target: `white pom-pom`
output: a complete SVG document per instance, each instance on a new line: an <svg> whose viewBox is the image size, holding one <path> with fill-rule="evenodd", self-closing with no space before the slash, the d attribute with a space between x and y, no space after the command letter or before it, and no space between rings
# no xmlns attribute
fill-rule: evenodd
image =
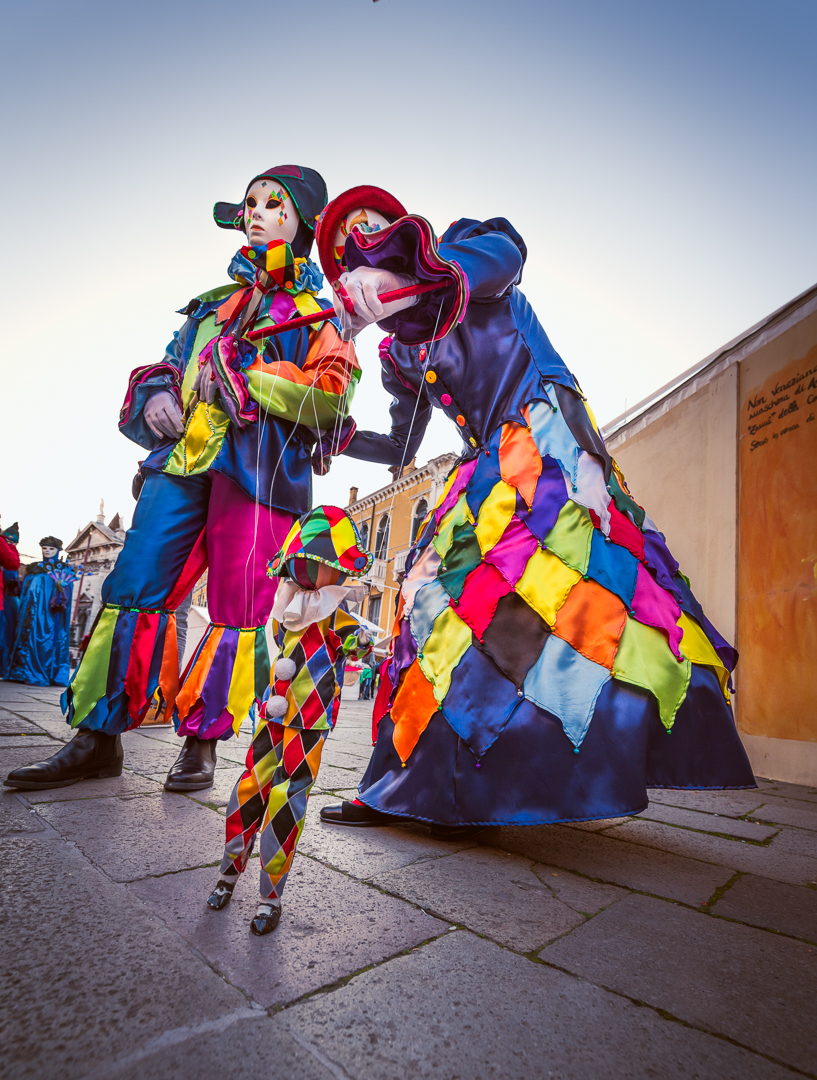
<svg viewBox="0 0 817 1080"><path fill-rule="evenodd" d="M278 719L286 715L288 708L288 703L285 697L278 695L272 695L266 702L264 706L264 719Z"/></svg>
<svg viewBox="0 0 817 1080"><path fill-rule="evenodd" d="M289 681L294 677L296 670L296 662L290 658L279 658L274 665L274 676L276 680Z"/></svg>

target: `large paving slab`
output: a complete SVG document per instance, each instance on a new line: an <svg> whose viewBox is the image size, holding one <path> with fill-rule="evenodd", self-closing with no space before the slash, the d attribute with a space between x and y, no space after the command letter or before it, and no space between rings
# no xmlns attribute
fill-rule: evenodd
<svg viewBox="0 0 817 1080"><path fill-rule="evenodd" d="M465 931L458 931L360 975L330 994L316 995L277 1014L275 1020L337 1065L337 1076L365 1080L531 1080L552 1077L561 1080L674 1080L738 1078L745 1080L792 1080L790 1072L753 1054L704 1033L664 1020L656 1013L557 970L535 963Z"/></svg>
<svg viewBox="0 0 817 1080"><path fill-rule="evenodd" d="M764 804L750 815L757 821L770 821L780 825L786 825L813 831L817 830L817 803L811 803L800 800L788 799L784 797L771 797Z"/></svg>
<svg viewBox="0 0 817 1080"><path fill-rule="evenodd" d="M817 804L817 788L797 785L781 781L765 780L757 779L758 785L764 795L776 795Z"/></svg>
<svg viewBox="0 0 817 1080"><path fill-rule="evenodd" d="M373 880L376 885L404 898L451 922L458 923L521 952L533 951L584 922L583 916L556 898L547 885L534 873L532 860L484 849L473 849L445 857L418 863L389 873L377 875Z"/></svg>
<svg viewBox="0 0 817 1080"><path fill-rule="evenodd" d="M309 799L305 826L299 844L300 851L359 879L364 879L426 859L434 859L475 845L473 840L455 841L436 841L431 839L428 827L416 824L410 824L371 828L353 828L322 823L318 817L321 806L337 804L338 799L333 795L315 794Z"/></svg>
<svg viewBox="0 0 817 1080"><path fill-rule="evenodd" d="M447 931L447 924L396 899L297 854L283 895L283 915L275 932L263 938L254 937L248 928L259 901L257 859L250 864L229 905L217 913L207 907L206 899L218 879L217 868L203 869L136 882L129 890L147 902L153 910L233 983L266 1007L293 1001L303 995L332 984L362 968Z"/></svg>
<svg viewBox="0 0 817 1080"><path fill-rule="evenodd" d="M356 788L363 774L364 769L350 769L327 765L322 762L316 783L322 790L332 791L337 790L345 790L351 788Z"/></svg>
<svg viewBox="0 0 817 1080"><path fill-rule="evenodd" d="M553 943L540 954L543 960L671 1014L697 1027L719 1034L810 1074L817 1063L817 1027L814 1023L814 1003L817 998L817 954L805 944L699 913L651 897L631 896L607 909L566 938Z"/></svg>
<svg viewBox="0 0 817 1080"><path fill-rule="evenodd" d="M657 803L652 805L638 815L638 819L658 821L684 828L715 834L726 835L732 838L752 840L758 842L765 842L775 836L779 830L775 827L698 811L686 808L678 808Z"/></svg>
<svg viewBox="0 0 817 1080"><path fill-rule="evenodd" d="M814 861L815 866L812 883L817 884L817 832L798 828L783 828L775 838L771 846L774 852L791 852L805 856Z"/></svg>
<svg viewBox="0 0 817 1080"><path fill-rule="evenodd" d="M634 820L612 830L606 835L627 840L633 844L644 845L690 859L698 859L737 871L747 872L794 884L807 884L817 880L817 859L800 851L793 851L780 844L780 835L766 846L731 840L646 820Z"/></svg>
<svg viewBox="0 0 817 1080"><path fill-rule="evenodd" d="M70 786L39 791L27 791L19 792L29 804L36 805L44 803L97 799L139 794L160 794L162 785L155 780L125 770L120 777L84 780Z"/></svg>
<svg viewBox="0 0 817 1080"><path fill-rule="evenodd" d="M258 1080L262 1078L301 1078L305 1080L338 1080L338 1073L317 1059L292 1034L259 1010L255 1016L243 1016L226 1026L222 1021L204 1025L199 1029L169 1033L157 1040L155 1045L91 1074L86 1080L178 1080L183 1077L198 1080Z"/></svg>
<svg viewBox="0 0 817 1080"><path fill-rule="evenodd" d="M0 715L0 736L2 736L4 741L10 736L42 736L43 731L28 719L3 711Z"/></svg>
<svg viewBox="0 0 817 1080"><path fill-rule="evenodd" d="M4 837L16 835L45 833L48 825L31 808L10 789L2 788L0 792L0 836Z"/></svg>
<svg viewBox="0 0 817 1080"><path fill-rule="evenodd" d="M199 802L213 806L224 807L228 803L236 783L244 771L243 766L232 764L215 770L214 783L208 788L195 792L187 792L187 797Z"/></svg>
<svg viewBox="0 0 817 1080"><path fill-rule="evenodd" d="M714 913L756 926L776 931L817 943L817 890L790 885L751 875L744 875L737 880L711 908Z"/></svg>
<svg viewBox="0 0 817 1080"><path fill-rule="evenodd" d="M3 977L0 987L0 1057L6 1080L41 1080L47 1076L70 1080L81 1077L113 1058L133 1052L167 1030L214 1020L249 1004L243 994L220 978L157 918L87 863L78 851L59 841L15 838L3 842L4 871L0 885L3 915Z"/></svg>
<svg viewBox="0 0 817 1080"><path fill-rule="evenodd" d="M767 800L764 792L751 790L743 791L703 791L668 789L648 789L650 804L658 803L736 818L741 817L759 807Z"/></svg>
<svg viewBox="0 0 817 1080"><path fill-rule="evenodd" d="M599 834L557 826L533 826L529 827L503 827L486 829L475 838L481 843L529 856L537 861L631 889L671 898L699 907L733 876L732 870L616 839L609 833Z"/></svg>
<svg viewBox="0 0 817 1080"><path fill-rule="evenodd" d="M166 773L170 766L174 763L180 752L183 744L181 740L175 745L154 739L147 738L136 732L129 732L122 736L125 768L146 775L162 772Z"/></svg>
<svg viewBox="0 0 817 1080"><path fill-rule="evenodd" d="M74 842L87 857L115 881L125 882L151 875L172 873L183 869L220 862L224 841L224 819L211 810L181 795L163 792L158 795L141 795L68 802L56 802L38 805L38 812L63 837Z"/></svg>

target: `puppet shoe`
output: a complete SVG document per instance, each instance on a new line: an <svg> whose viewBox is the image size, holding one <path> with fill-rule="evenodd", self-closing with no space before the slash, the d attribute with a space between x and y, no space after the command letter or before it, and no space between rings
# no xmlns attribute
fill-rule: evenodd
<svg viewBox="0 0 817 1080"><path fill-rule="evenodd" d="M164 787L168 791L195 791L212 786L217 758L215 740L200 739L196 736L187 736L179 756L168 772Z"/></svg>
<svg viewBox="0 0 817 1080"><path fill-rule="evenodd" d="M221 877L212 893L207 899L207 903L210 908L214 910L220 910L227 906L231 899L234 888L238 879L236 876L232 881Z"/></svg>
<svg viewBox="0 0 817 1080"><path fill-rule="evenodd" d="M12 771L3 782L6 787L22 790L48 789L70 785L85 779L118 777L122 773L124 757L120 735L110 735L99 731L81 730L51 758Z"/></svg>
<svg viewBox="0 0 817 1080"><path fill-rule="evenodd" d="M258 910L250 925L250 929L253 934L257 936L262 936L274 931L278 924L281 916L281 903L262 902L259 906Z"/></svg>
<svg viewBox="0 0 817 1080"><path fill-rule="evenodd" d="M355 827L370 827L388 824L393 824L401 819L377 811L358 801L345 801L339 806L326 806L320 809L320 818L323 822L340 825Z"/></svg>

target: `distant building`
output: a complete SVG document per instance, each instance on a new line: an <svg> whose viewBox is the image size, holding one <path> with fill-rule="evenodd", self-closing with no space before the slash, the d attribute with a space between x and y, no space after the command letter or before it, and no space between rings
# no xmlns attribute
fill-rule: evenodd
<svg viewBox="0 0 817 1080"><path fill-rule="evenodd" d="M74 584L72 603L72 621L70 637L71 660L75 663L79 657L79 646L84 636L89 632L102 605L101 596L102 585L113 568L119 553L124 545L125 531L118 513L114 515L109 525L105 525L104 504L102 502L96 520L88 523L64 549L68 563L81 573L84 564L87 576Z"/></svg>
<svg viewBox="0 0 817 1080"><path fill-rule="evenodd" d="M603 428L606 444L625 474L634 498L645 506L662 531L711 621L739 650L735 699L738 730L757 775L802 784L817 785L817 664L814 657L817 634L817 286L813 286Z"/></svg>
<svg viewBox="0 0 817 1080"><path fill-rule="evenodd" d="M370 595L362 604L360 614L381 627L385 634L377 651L386 651L394 617L396 600L409 551L422 521L436 502L444 486L446 477L457 460L457 454L449 453L436 457L420 468L412 460L392 483L362 498L358 498L358 488L350 489L350 501L346 508L360 531L364 546L373 552L374 562L369 575L364 579L371 587Z"/></svg>

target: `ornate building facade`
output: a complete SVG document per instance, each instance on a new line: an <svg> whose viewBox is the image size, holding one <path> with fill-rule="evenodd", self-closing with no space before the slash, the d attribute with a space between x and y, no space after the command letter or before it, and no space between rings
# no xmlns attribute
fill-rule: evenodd
<svg viewBox="0 0 817 1080"><path fill-rule="evenodd" d="M368 576L364 579L370 586L370 596L362 603L361 615L380 626L385 635L375 651L383 651L387 648L398 594L407 556L421 523L430 508L434 506L444 486L446 477L457 460L457 455L448 452L433 459L419 468L413 459L392 483L362 498L358 498L358 488L350 488L350 501L346 508L359 530L364 544L374 555L374 562Z"/></svg>
<svg viewBox="0 0 817 1080"><path fill-rule="evenodd" d="M104 502L102 502L96 520L88 523L64 549L68 563L81 574L84 566L85 576L75 584L73 592L70 649L72 663L76 663L79 658L79 647L83 638L90 630L101 606L101 591L103 582L111 571L124 544L125 530L119 514L115 514L109 525L105 525Z"/></svg>

